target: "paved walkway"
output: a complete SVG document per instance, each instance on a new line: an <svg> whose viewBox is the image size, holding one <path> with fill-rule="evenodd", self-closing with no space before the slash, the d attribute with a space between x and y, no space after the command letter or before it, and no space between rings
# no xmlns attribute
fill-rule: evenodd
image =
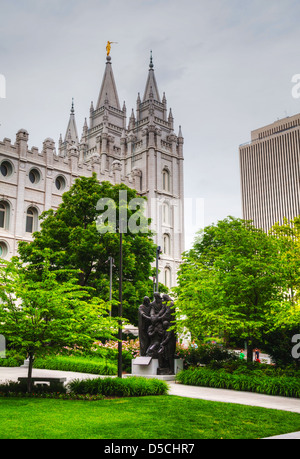
<svg viewBox="0 0 300 459"><path fill-rule="evenodd" d="M188 386L180 384L176 384L175 381L167 381L170 387L169 394L184 397L196 398L206 400L219 402L234 403L280 410L294 412L300 414L300 399L284 397L271 396L246 392L192 386ZM33 376L40 377L65 377L68 382L74 379L89 379L98 378L98 375L82 373L49 370L37 369L33 369ZM27 377L27 368L0 368L0 382L11 381L17 381L18 377ZM277 437L272 437L272 439L282 438L287 439L300 439L300 432L297 432Z"/></svg>

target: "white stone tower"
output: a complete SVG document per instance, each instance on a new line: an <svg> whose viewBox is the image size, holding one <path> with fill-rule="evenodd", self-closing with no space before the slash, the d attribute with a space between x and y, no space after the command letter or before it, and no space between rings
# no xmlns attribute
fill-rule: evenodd
<svg viewBox="0 0 300 459"><path fill-rule="evenodd" d="M161 100L155 75L153 61L151 52L150 64L143 100L138 93L136 115L132 111L126 136L124 140L124 169L126 173L130 171L140 178L141 184L141 194L147 197L149 216L152 220L152 228L156 234L156 244L161 247L162 251L159 265L161 273L159 281L170 287L176 285L176 275L184 248L184 199L183 166L183 146L184 142L180 126L178 137L174 132L174 121L171 108L167 114L167 101L164 93Z"/></svg>

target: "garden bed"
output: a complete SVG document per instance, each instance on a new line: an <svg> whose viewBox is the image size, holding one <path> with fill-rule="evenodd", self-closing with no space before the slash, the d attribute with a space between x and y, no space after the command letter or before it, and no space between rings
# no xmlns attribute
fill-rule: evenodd
<svg viewBox="0 0 300 459"><path fill-rule="evenodd" d="M271 376L258 369L251 371L246 368L240 367L230 372L223 368L215 370L206 367L192 368L181 371L176 377L176 381L183 384L197 386L227 389L242 391L254 392L263 394L290 397L300 398L300 381L299 377L291 376L284 374Z"/></svg>
<svg viewBox="0 0 300 459"><path fill-rule="evenodd" d="M39 357L34 360L34 368L41 369L45 369L63 371L68 371L101 375L117 375L117 363L107 359L85 357L75 356L48 356L46 357Z"/></svg>

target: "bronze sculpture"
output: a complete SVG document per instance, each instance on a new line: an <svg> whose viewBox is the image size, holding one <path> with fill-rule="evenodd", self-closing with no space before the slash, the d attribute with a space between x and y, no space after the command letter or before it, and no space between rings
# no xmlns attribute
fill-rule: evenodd
<svg viewBox="0 0 300 459"><path fill-rule="evenodd" d="M174 303L168 295L164 294L162 296L157 291L154 295L154 300L151 304L148 297L145 297L143 303L139 308L139 327L140 355L143 357L151 357L158 360L159 365L158 374L174 374L174 360L176 345L176 335L174 330L169 330L175 319L174 307Z"/></svg>

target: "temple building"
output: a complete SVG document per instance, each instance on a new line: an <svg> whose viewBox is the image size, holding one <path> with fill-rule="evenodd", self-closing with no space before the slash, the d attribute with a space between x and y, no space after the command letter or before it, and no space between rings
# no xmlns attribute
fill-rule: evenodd
<svg viewBox="0 0 300 459"><path fill-rule="evenodd" d="M176 285L176 275L184 248L184 225L183 138L181 128L175 135L172 109L168 110L165 94L161 97L156 79L152 56L150 62L144 93L137 96L136 111L132 110L128 120L125 102L121 107L113 71L111 57L107 55L103 80L96 103L91 103L89 116L85 120L80 138L75 117L74 101L72 104L69 121L64 136L60 136L57 146L52 138L45 139L41 150L28 146L29 134L24 128L17 131L15 143L6 137L0 144L0 257L9 258L18 253L18 241L31 241L33 232L39 229L39 217L42 212L51 208L56 209L61 202L63 193L70 189L76 178L83 176L87 177L96 172L99 182L108 181L114 184L123 183L147 198L147 216L152 219L152 228L155 234L155 243L163 249L159 262L160 276L159 281L170 287Z"/></svg>

